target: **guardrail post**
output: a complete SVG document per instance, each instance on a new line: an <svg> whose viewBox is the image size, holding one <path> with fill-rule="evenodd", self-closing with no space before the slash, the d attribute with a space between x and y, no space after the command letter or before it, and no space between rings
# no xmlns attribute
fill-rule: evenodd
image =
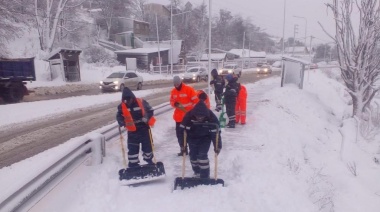
<svg viewBox="0 0 380 212"><path fill-rule="evenodd" d="M101 164L103 160L103 156L105 156L105 136L99 133L91 133L89 136L92 142L91 143L91 148L92 156L91 165L96 165Z"/></svg>

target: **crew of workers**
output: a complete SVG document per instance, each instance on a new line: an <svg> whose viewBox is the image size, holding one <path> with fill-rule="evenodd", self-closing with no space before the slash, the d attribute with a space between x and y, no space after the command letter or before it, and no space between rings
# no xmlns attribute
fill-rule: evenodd
<svg viewBox="0 0 380 212"><path fill-rule="evenodd" d="M170 96L170 104L174 109L173 118L175 122L175 130L178 143L180 150L177 156L190 155L190 162L195 175L201 178L209 178L210 174L210 169L208 155L209 148L212 142L215 154L219 154L222 148L222 140L220 136L220 124L218 118L210 109L210 100L207 94L202 90L196 90L183 82L180 77L176 76L172 79L174 87L171 91ZM128 158L129 162L128 167L134 167L139 166L139 155L140 143L143 159L149 164L153 164L152 139L150 128L155 123L154 111L147 101L143 99L137 98L129 88L125 87L122 93L122 101L118 108L116 118L120 127L126 127L128 134ZM237 123L246 124L246 106L247 92L245 87L238 82L238 77L230 73L224 77L219 75L216 69L213 69L211 73L213 79L209 82L214 88L216 106L215 110L219 112L225 104L226 112L229 120L225 128L234 128Z"/></svg>

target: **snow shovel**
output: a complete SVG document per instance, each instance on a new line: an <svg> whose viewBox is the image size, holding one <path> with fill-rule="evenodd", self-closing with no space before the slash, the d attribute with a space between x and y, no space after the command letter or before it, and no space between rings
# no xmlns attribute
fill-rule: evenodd
<svg viewBox="0 0 380 212"><path fill-rule="evenodd" d="M226 118L224 117L225 113L224 108L224 96L222 99L222 111L220 115L219 116L220 128L225 128L226 122Z"/></svg>
<svg viewBox="0 0 380 212"><path fill-rule="evenodd" d="M204 178L188 177L184 177L185 173L185 163L186 155L187 154L183 153L182 170L182 177L177 177L175 180L174 186L174 190L176 190L178 186L179 187L183 190L184 188L188 188L195 187L201 185L216 185L220 184L224 187L224 180L220 179L217 178L217 167L218 165L217 160L218 154L215 153L215 163L214 178ZM216 139L216 146L218 146L219 132L219 128L217 124L213 124L209 123L210 124L203 124L206 125L210 125L215 126L217 130ZM186 146L186 139L187 135L185 130L184 139L184 146Z"/></svg>
<svg viewBox="0 0 380 212"><path fill-rule="evenodd" d="M122 146L124 165L126 168L124 169L119 170L119 177L120 181L123 181L123 184L128 185L156 180L165 177L165 171L164 164L161 162L156 162L156 159L154 153L154 148L152 136L151 131L151 129L149 129L150 142L151 142L153 156L153 160L154 164L148 164L140 165L136 167L131 167L127 168L126 162L125 156L125 152L123 142L123 136L122 136L120 128L119 127L120 139Z"/></svg>

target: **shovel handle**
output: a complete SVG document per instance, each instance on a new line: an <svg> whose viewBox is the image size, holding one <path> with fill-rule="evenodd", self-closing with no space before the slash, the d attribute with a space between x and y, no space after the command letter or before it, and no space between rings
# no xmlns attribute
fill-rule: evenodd
<svg viewBox="0 0 380 212"><path fill-rule="evenodd" d="M186 151L183 151L183 155L182 166L182 179L184 179L185 171L185 167L186 155ZM187 136L186 129L184 131L184 148L186 148L187 142L186 140Z"/></svg>
<svg viewBox="0 0 380 212"><path fill-rule="evenodd" d="M149 128L149 133L151 146L152 148L153 160L156 165L156 160L154 152L154 147L152 135L151 130L151 128Z"/></svg>
<svg viewBox="0 0 380 212"><path fill-rule="evenodd" d="M215 180L217 180L217 176L218 162L218 155L219 154L215 153L215 167L214 172ZM218 148L219 136L219 128L217 127L216 141L215 143L216 147L214 148Z"/></svg>
<svg viewBox="0 0 380 212"><path fill-rule="evenodd" d="M125 155L125 150L123 142L124 139L121 132L121 128L119 127L118 126L120 138L121 149L122 151L123 161L124 167L127 168L126 156Z"/></svg>

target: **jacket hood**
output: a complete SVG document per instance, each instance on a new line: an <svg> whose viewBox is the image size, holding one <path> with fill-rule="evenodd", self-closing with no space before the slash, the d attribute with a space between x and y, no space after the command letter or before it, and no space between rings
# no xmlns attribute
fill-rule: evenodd
<svg viewBox="0 0 380 212"><path fill-rule="evenodd" d="M122 100L126 100L131 98L135 99L136 98L132 91L127 87L126 86L123 90L122 96Z"/></svg>
<svg viewBox="0 0 380 212"><path fill-rule="evenodd" d="M209 110L206 105L203 101L199 101L194 107L191 111L194 116L204 116L208 117L209 115Z"/></svg>
<svg viewBox="0 0 380 212"><path fill-rule="evenodd" d="M218 71L215 69L214 68L211 72L211 75L214 77L218 76Z"/></svg>

